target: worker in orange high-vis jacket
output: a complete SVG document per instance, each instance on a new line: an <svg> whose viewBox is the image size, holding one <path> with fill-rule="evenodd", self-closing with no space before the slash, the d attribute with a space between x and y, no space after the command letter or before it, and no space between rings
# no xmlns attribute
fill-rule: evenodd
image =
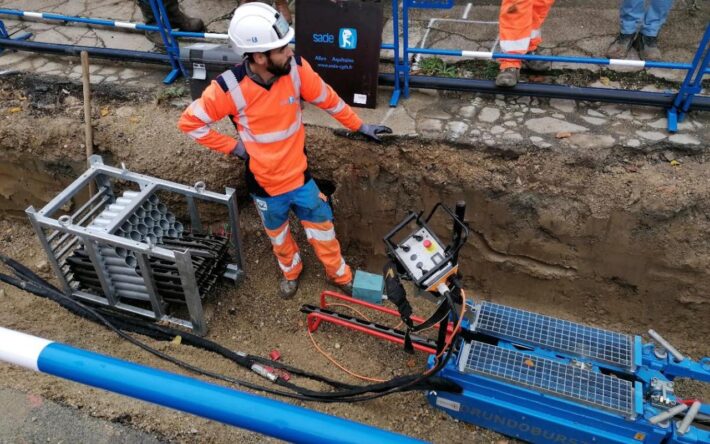
<svg viewBox="0 0 710 444"><path fill-rule="evenodd" d="M264 3L250 2L237 8L229 26L228 34L235 50L244 55L244 61L223 73L205 89L201 97L192 103L182 115L178 127L201 144L213 150L246 160L246 182L261 217L283 275L279 287L281 296L288 298L296 293L302 265L298 247L290 232L288 218L291 210L300 219L308 239L331 281L348 294L352 288L352 271L343 259L332 221L332 210L310 175L305 150L305 134L301 111L301 100L305 100L323 109L351 131L358 131L371 140L380 142L379 134L392 132L388 127L364 124L351 108L315 73L307 61L296 55L288 45L295 32L277 11ZM213 130L212 124L227 116L232 117L239 134L239 140Z"/></svg>
<svg viewBox="0 0 710 444"><path fill-rule="evenodd" d="M504 53L537 55L537 49L542 40L541 35L541 26L555 0L502 0L499 19L500 48ZM500 71L496 79L496 85L502 87L513 87L518 83L522 61L513 59L500 59ZM550 63L543 61L525 61L525 67L535 71L541 71L549 68Z"/></svg>

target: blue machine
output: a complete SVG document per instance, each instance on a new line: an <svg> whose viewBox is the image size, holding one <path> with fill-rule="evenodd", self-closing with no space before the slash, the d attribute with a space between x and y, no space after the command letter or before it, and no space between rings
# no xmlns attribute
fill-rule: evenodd
<svg viewBox="0 0 710 444"><path fill-rule="evenodd" d="M614 332L490 302L471 303L460 293L461 281L458 272L458 253L468 237L468 227L464 222L465 202L457 202L455 213L439 203L425 219L421 213L411 213L384 237L391 263L385 266L383 279L388 301L394 303L407 329L406 333L389 327L331 312L306 311L313 316L387 340L411 345L410 349L430 352L429 369L439 377L452 383L447 391L429 391L427 395L431 404L458 419L532 443L589 444L710 444L710 406L698 400L683 400L675 395L673 381L677 377L689 378L706 383L710 382L710 357L697 362L684 356L652 329L648 333L661 347L653 343L643 344L641 337ZM416 326L400 278L411 281L416 288L439 299L437 313ZM432 230L429 222L439 207L454 221L451 243L447 245ZM416 335L417 331L435 326L434 318L440 327L437 343ZM351 298L349 302L384 311L369 304ZM466 303L462 320L455 314L462 303ZM460 332L453 326L460 322Z"/></svg>
<svg viewBox="0 0 710 444"><path fill-rule="evenodd" d="M469 323L456 356L437 374L458 384L465 390L460 394L428 392L428 401L458 419L530 442L578 444L595 443L710 443L710 427L701 428L699 419L705 418L705 426L710 412L710 405L695 402L690 406L675 396L672 382L675 377L686 377L710 383L710 357L697 362L683 356L655 332L649 332L663 345L643 344L640 336L633 336L596 328L489 302L484 302L469 307ZM676 420L676 416L685 412L684 421Z"/></svg>

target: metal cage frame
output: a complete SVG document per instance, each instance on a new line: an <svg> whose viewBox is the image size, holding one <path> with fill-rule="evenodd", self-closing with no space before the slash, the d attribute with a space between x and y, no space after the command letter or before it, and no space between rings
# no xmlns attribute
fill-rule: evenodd
<svg viewBox="0 0 710 444"><path fill-rule="evenodd" d="M101 156L90 156L88 170L38 211L31 206L27 208L26 212L65 294L76 299L90 302L191 329L195 334L205 335L207 330L201 298L192 262L192 251L188 248L183 251L170 250L154 244L132 240L113 234L108 229L91 226L81 226L97 217L103 209L115 201L112 179L137 184L140 190L134 202L139 206L151 195L157 191L166 191L184 196L194 232L202 232L202 226L197 206L197 200L225 205L228 210L233 263L228 264L224 276L236 282L243 273L243 258L239 225L239 215L235 189L227 187L224 194L205 190L204 182L198 182L192 187L129 171L123 166L119 168L105 165ZM135 255L150 301L151 310L120 300L111 284L105 260L100 253L100 244L131 251ZM166 303L157 291L148 257L152 257L174 263L178 271L190 319L183 319L165 314ZM100 295L81 290L65 260L67 254L72 252L77 243L82 243L97 273L104 294ZM95 182L97 191L82 205L70 215L55 216L75 197L88 189ZM117 216L115 226L120 226L130 215L133 208L128 207Z"/></svg>

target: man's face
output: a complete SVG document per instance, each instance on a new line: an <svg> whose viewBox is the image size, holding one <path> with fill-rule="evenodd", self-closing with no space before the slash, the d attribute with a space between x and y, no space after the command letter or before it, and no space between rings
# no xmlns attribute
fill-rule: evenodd
<svg viewBox="0 0 710 444"><path fill-rule="evenodd" d="M290 74L291 64L291 59L294 53L290 46L286 45L285 46L277 49L271 50L267 56L267 64L266 68L272 75L279 76Z"/></svg>

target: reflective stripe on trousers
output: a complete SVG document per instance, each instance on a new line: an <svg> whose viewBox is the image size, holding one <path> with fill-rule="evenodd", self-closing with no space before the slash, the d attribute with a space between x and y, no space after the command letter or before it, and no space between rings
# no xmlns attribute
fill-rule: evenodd
<svg viewBox="0 0 710 444"><path fill-rule="evenodd" d="M271 241L273 251L277 259L280 268L287 279L293 280L298 278L302 270L302 264L298 247L291 234L288 220L282 226L274 230L265 229Z"/></svg>
<svg viewBox="0 0 710 444"><path fill-rule="evenodd" d="M312 246L318 258L323 264L325 268L327 277L336 284L346 284L352 280L352 272L349 266L345 262L342 256L339 243L336 237L334 227L332 221L318 222L314 222L302 220L302 224L309 242Z"/></svg>
<svg viewBox="0 0 710 444"><path fill-rule="evenodd" d="M501 6L499 20L500 46L503 53L523 54L536 49L541 42L541 26L555 0L503 0ZM522 60L499 59L501 69L512 67L519 68L522 64Z"/></svg>

